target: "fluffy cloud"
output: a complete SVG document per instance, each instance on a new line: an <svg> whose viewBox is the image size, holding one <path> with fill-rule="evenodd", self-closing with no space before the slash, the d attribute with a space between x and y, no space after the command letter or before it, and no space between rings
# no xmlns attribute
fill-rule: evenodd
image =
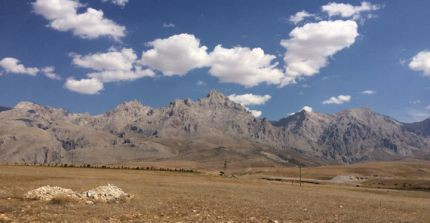
<svg viewBox="0 0 430 223"><path fill-rule="evenodd" d="M305 111L306 112L312 112L313 110L313 108L309 106L304 106L301 110Z"/></svg>
<svg viewBox="0 0 430 223"><path fill-rule="evenodd" d="M284 71L278 68L278 63L274 62L276 58L273 54L267 54L260 48L235 47L227 49L218 44L212 52L207 53L207 47L200 44L200 40L193 35L184 33L185 34L174 35L164 39L157 39L147 44L152 48L142 53L142 63L150 68L158 70L167 76L184 75L192 69L208 67L211 75L217 77L221 83L234 83L249 87L253 87L263 83L284 86L292 83L304 76L312 76L328 64L328 59L339 51L352 45L355 41L358 34L357 30L358 26L356 22L352 20L344 21L339 20L335 21L323 21L316 23L310 23L291 31L290 38L280 42L287 50L284 59L286 65Z"/></svg>
<svg viewBox="0 0 430 223"><path fill-rule="evenodd" d="M96 53L85 55L71 54L73 64L83 68L94 70L95 72L86 73L88 79L77 80L70 78L67 80L65 85L67 89L84 94L96 94L103 89L103 83L121 81L130 81L145 77L150 77L156 74L150 69L143 68L134 51L128 48L124 48L120 50L111 49L107 52L101 53Z"/></svg>
<svg viewBox="0 0 430 223"><path fill-rule="evenodd" d="M103 83L98 80L94 78L86 79L76 80L72 78L68 78L64 86L68 89L72 91L77 92L83 94L98 94L102 89L103 91Z"/></svg>
<svg viewBox="0 0 430 223"><path fill-rule="evenodd" d="M128 3L128 0L102 0L102 2L110 2L116 5L123 7Z"/></svg>
<svg viewBox="0 0 430 223"><path fill-rule="evenodd" d="M258 110L253 110L246 106L260 105L264 104L269 100L271 99L271 96L266 94L267 95L256 95L252 94L248 94L237 95L235 94L229 95L228 97L230 100L240 104L245 107L245 109L249 111L255 117L260 117L262 114L262 112Z"/></svg>
<svg viewBox="0 0 430 223"><path fill-rule="evenodd" d="M127 81L133 80L144 77L151 76L155 75L153 71L149 69L143 69L138 60L137 61L137 56L133 50L128 48L124 48L120 50L112 49L107 52L103 53L98 53L90 54L83 56L75 54L71 55L73 59L72 62L76 65L80 67L91 69L97 71L86 74L88 77L96 79L102 82Z"/></svg>
<svg viewBox="0 0 430 223"><path fill-rule="evenodd" d="M275 67L279 64L271 62L276 58L274 55L266 54L264 52L261 48L256 48L252 49L244 47L236 47L228 49L219 45L215 47L214 51L210 53L210 74L218 78L223 83L235 83L240 84L246 87L252 87L264 82L268 84L279 84L283 76L283 72Z"/></svg>
<svg viewBox="0 0 430 223"><path fill-rule="evenodd" d="M108 70L99 72L89 73L86 75L89 77L94 78L103 82L107 82L126 81L130 81L145 77L151 77L155 75L153 71L149 69L136 68L135 70L130 70L126 71L122 70Z"/></svg>
<svg viewBox="0 0 430 223"><path fill-rule="evenodd" d="M105 18L102 10L98 10L91 8L87 8L85 12L81 13L77 12L79 8L84 6L77 1L71 0L37 0L33 4L34 12L42 16L50 22L49 26L54 29L61 31L71 31L73 34L82 38L91 39L97 38L101 36L106 36L111 37L117 40L125 35L125 27L117 24L111 20Z"/></svg>
<svg viewBox="0 0 430 223"><path fill-rule="evenodd" d="M264 104L269 100L271 99L271 96L266 94L267 95L256 95L248 93L248 94L237 95L235 94L229 95L228 97L230 100L245 106L252 105L260 105Z"/></svg>
<svg viewBox="0 0 430 223"><path fill-rule="evenodd" d="M142 53L142 62L149 67L161 71L165 76L184 75L189 71L196 68L200 68L206 66L208 61L207 46L200 46L200 40L193 35L184 33L184 34L173 35L165 39L157 39L147 44L153 48Z"/></svg>
<svg viewBox="0 0 430 223"><path fill-rule="evenodd" d="M372 90L365 90L360 93L366 95L371 95L376 94L376 91Z"/></svg>
<svg viewBox="0 0 430 223"><path fill-rule="evenodd" d="M4 57L0 62L0 67L4 69L7 73L26 74L33 76L35 76L39 71L39 69L35 67L26 67L22 64L20 64L20 62L18 59L10 57Z"/></svg>
<svg viewBox="0 0 430 223"><path fill-rule="evenodd" d="M252 87L264 82L270 84L279 84L283 76L283 72L276 68L277 64L272 62L275 58L275 56L267 54L260 48L256 48L252 49L244 47L225 48L219 45L208 55L207 46L200 46L200 40L193 35L189 34L174 35L165 39L157 39L147 44L153 48L142 53L142 63L152 68L161 71L165 76L184 75L191 70L196 68L209 67L209 73L213 76L217 77L222 83L235 83L243 85L247 87Z"/></svg>
<svg viewBox="0 0 430 223"><path fill-rule="evenodd" d="M409 68L415 71L422 71L425 76L430 76L430 51L422 51L420 52L414 56L409 64Z"/></svg>
<svg viewBox="0 0 430 223"><path fill-rule="evenodd" d="M55 72L55 68L51 66L47 66L49 67L45 67L41 69L41 71L44 75L50 79L57 80L61 80L61 77L57 74Z"/></svg>
<svg viewBox="0 0 430 223"><path fill-rule="evenodd" d="M290 15L289 21L295 24L297 24L305 19L305 18L310 17L314 17L314 15L308 12L303 10L303 11L298 12L295 14L291 16Z"/></svg>
<svg viewBox="0 0 430 223"><path fill-rule="evenodd" d="M345 18L352 18L356 20L361 18L361 13L374 11L379 9L380 8L378 5L374 5L368 2L361 2L361 5L358 6L354 6L350 4L340 3L336 3L332 2L322 6L322 11L327 13L330 17L337 16L339 16Z"/></svg>
<svg viewBox="0 0 430 223"><path fill-rule="evenodd" d="M282 81L281 86L295 83L298 78L315 75L319 70L327 65L329 58L341 50L350 47L355 41L358 35L359 35L357 30L358 26L356 22L352 20L337 20L335 21L323 21L316 23L309 23L301 27L297 27L290 32L289 37L291 38L281 41L281 45L287 49L284 58L286 66L286 74Z"/></svg>
<svg viewBox="0 0 430 223"><path fill-rule="evenodd" d="M328 99L323 101L322 104L344 104L342 103L349 102L351 100L351 96L349 95L340 95L335 97L331 97Z"/></svg>
<svg viewBox="0 0 430 223"><path fill-rule="evenodd" d="M252 115L257 118L261 116L262 114L262 112L258 110L249 110L247 111L251 112Z"/></svg>
<svg viewBox="0 0 430 223"><path fill-rule="evenodd" d="M73 63L81 67L88 68L99 71L106 70L131 70L137 58L137 56L132 49L128 48L124 48L119 51L114 49L110 49L110 51L105 53L98 53L90 54L83 56L75 54L71 54L73 59Z"/></svg>

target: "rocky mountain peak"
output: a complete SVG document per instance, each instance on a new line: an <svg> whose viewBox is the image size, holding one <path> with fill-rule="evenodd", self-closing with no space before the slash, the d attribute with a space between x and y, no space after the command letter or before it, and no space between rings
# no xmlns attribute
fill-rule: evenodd
<svg viewBox="0 0 430 223"><path fill-rule="evenodd" d="M200 99L199 101L199 105L205 107L209 106L215 109L224 109L226 108L235 110L243 112L247 112L247 109L241 105L232 101L226 96L220 92L213 90L211 91L210 91L206 98Z"/></svg>
<svg viewBox="0 0 430 223"><path fill-rule="evenodd" d="M210 91L208 95L207 94L207 98L211 101L216 102L222 102L222 103L229 98L225 96L225 95L218 91L213 90L211 91Z"/></svg>
<svg viewBox="0 0 430 223"><path fill-rule="evenodd" d="M170 107L174 108L182 106L191 106L195 103L189 98L188 98L184 100L180 99L175 100L171 102L170 103Z"/></svg>
<svg viewBox="0 0 430 223"><path fill-rule="evenodd" d="M372 124L376 124L382 122L391 123L389 124L396 125L401 125L401 123L392 118L378 113L374 111L369 108L355 108L353 109L349 109L335 114L336 117L338 121L343 120L348 122L355 121L363 123Z"/></svg>
<svg viewBox="0 0 430 223"><path fill-rule="evenodd" d="M41 109L45 108L45 107L36 103L28 101L21 101L23 102L19 102L14 108L16 109L33 110Z"/></svg>
<svg viewBox="0 0 430 223"><path fill-rule="evenodd" d="M142 109L147 108L147 106L145 106L140 102L137 100L130 100L132 101L127 101L120 104L113 110L116 111L133 111L144 110Z"/></svg>

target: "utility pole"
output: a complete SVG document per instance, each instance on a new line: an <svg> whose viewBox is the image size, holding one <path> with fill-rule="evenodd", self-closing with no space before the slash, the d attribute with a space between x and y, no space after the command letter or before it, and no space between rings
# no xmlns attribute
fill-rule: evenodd
<svg viewBox="0 0 430 223"><path fill-rule="evenodd" d="M72 160L72 165L74 165L74 151L72 150L71 152L72 158L71 162Z"/></svg>
<svg viewBox="0 0 430 223"><path fill-rule="evenodd" d="M301 172L301 164L299 164L299 185L301 188L301 177L302 179Z"/></svg>

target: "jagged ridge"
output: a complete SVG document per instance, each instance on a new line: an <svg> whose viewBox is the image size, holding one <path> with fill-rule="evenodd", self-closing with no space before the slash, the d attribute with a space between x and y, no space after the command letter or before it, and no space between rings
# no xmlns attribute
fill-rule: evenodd
<svg viewBox="0 0 430 223"><path fill-rule="evenodd" d="M429 120L419 123L405 124L383 115L378 114L368 109L352 109L330 115L304 110L277 121L272 122L255 118L243 106L232 101L219 92L213 91L204 98L194 101L190 99L172 101L168 106L160 108L152 108L137 101L124 102L112 110L98 116L70 113L62 109L51 108L29 102L20 103L12 109L0 113L0 162L32 162L115 163L136 160L185 160L203 163L221 162L225 159L230 159L253 165L280 165L301 163L312 165L327 163L350 163L368 160L387 160L413 156L417 153L428 153L430 147Z"/></svg>

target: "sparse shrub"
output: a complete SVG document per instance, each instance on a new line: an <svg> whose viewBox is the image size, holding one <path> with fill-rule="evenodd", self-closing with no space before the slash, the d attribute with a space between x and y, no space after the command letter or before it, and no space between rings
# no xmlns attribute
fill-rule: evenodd
<svg viewBox="0 0 430 223"><path fill-rule="evenodd" d="M77 201L72 198L64 195L58 195L54 197L49 201L50 204L57 205L67 205L67 204L72 202L76 202Z"/></svg>

